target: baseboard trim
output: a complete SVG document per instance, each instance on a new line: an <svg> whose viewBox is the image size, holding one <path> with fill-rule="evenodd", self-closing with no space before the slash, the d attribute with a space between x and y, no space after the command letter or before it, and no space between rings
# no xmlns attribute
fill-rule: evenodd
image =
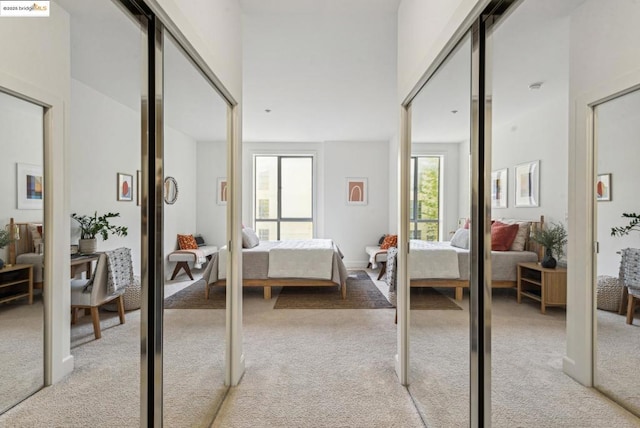
<svg viewBox="0 0 640 428"><path fill-rule="evenodd" d="M581 384L587 387L592 387L593 385L591 376L584 377L584 374L577 365L575 361L567 356L563 356L563 372L570 377Z"/></svg>
<svg viewBox="0 0 640 428"><path fill-rule="evenodd" d="M347 269L364 269L368 266L368 261L343 261L344 264Z"/></svg>

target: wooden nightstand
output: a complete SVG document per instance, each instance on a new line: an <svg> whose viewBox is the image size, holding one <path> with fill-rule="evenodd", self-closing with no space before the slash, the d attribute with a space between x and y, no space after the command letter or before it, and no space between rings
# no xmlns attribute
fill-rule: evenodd
<svg viewBox="0 0 640 428"><path fill-rule="evenodd" d="M27 298L29 304L33 304L33 273L31 264L17 264L0 269L0 303L7 302L25 297Z"/></svg>
<svg viewBox="0 0 640 428"><path fill-rule="evenodd" d="M541 302L541 313L544 314L547 306L561 306L566 307L567 283L567 269L559 267L552 269L545 268L537 263L528 262L526 263L519 263L517 267L517 302L521 303L522 295Z"/></svg>

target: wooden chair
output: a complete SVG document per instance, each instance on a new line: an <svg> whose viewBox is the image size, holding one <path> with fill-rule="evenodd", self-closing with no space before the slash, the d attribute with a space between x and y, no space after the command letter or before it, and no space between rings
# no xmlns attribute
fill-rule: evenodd
<svg viewBox="0 0 640 428"><path fill-rule="evenodd" d="M101 330L99 314L99 307L112 301L116 300L121 325L125 323L125 319L123 289L121 293L113 294L108 294L107 273L107 255L103 253L98 260L91 290L87 293L86 288L91 279L75 279L71 280L71 303L72 319L71 323L75 324L77 320L77 309L84 309L90 311L92 318L95 339L101 339Z"/></svg>

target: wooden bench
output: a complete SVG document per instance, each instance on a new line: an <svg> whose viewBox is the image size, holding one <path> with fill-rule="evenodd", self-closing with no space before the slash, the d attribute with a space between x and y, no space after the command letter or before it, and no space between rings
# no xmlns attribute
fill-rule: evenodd
<svg viewBox="0 0 640 428"><path fill-rule="evenodd" d="M218 249L216 246L202 246L195 250L176 250L168 255L168 261L177 262L170 280L174 280L181 270L184 270L192 281L193 277L189 266L189 262L193 262L195 267L199 269L198 256L199 253L203 255L208 260L210 260L213 254L217 253Z"/></svg>
<svg viewBox="0 0 640 428"><path fill-rule="evenodd" d="M380 246L366 246L365 251L369 256L369 264L366 266L375 269L375 264L381 264L380 272L377 279L379 280L382 278L386 271L387 253L387 249L380 249Z"/></svg>

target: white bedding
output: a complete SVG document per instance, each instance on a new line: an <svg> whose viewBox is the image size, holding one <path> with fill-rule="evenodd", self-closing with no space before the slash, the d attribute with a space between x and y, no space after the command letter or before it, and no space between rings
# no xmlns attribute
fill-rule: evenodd
<svg viewBox="0 0 640 428"><path fill-rule="evenodd" d="M410 248L408 260L408 270L409 278L434 279L456 279L460 277L460 273L457 252L450 246L448 242L436 242L417 240L410 240Z"/></svg>
<svg viewBox="0 0 640 428"><path fill-rule="evenodd" d="M334 249L332 240L328 239L314 239L310 240L298 240L282 241L269 251L269 265L268 276L271 278L305 278L330 280L332 277L332 265Z"/></svg>

